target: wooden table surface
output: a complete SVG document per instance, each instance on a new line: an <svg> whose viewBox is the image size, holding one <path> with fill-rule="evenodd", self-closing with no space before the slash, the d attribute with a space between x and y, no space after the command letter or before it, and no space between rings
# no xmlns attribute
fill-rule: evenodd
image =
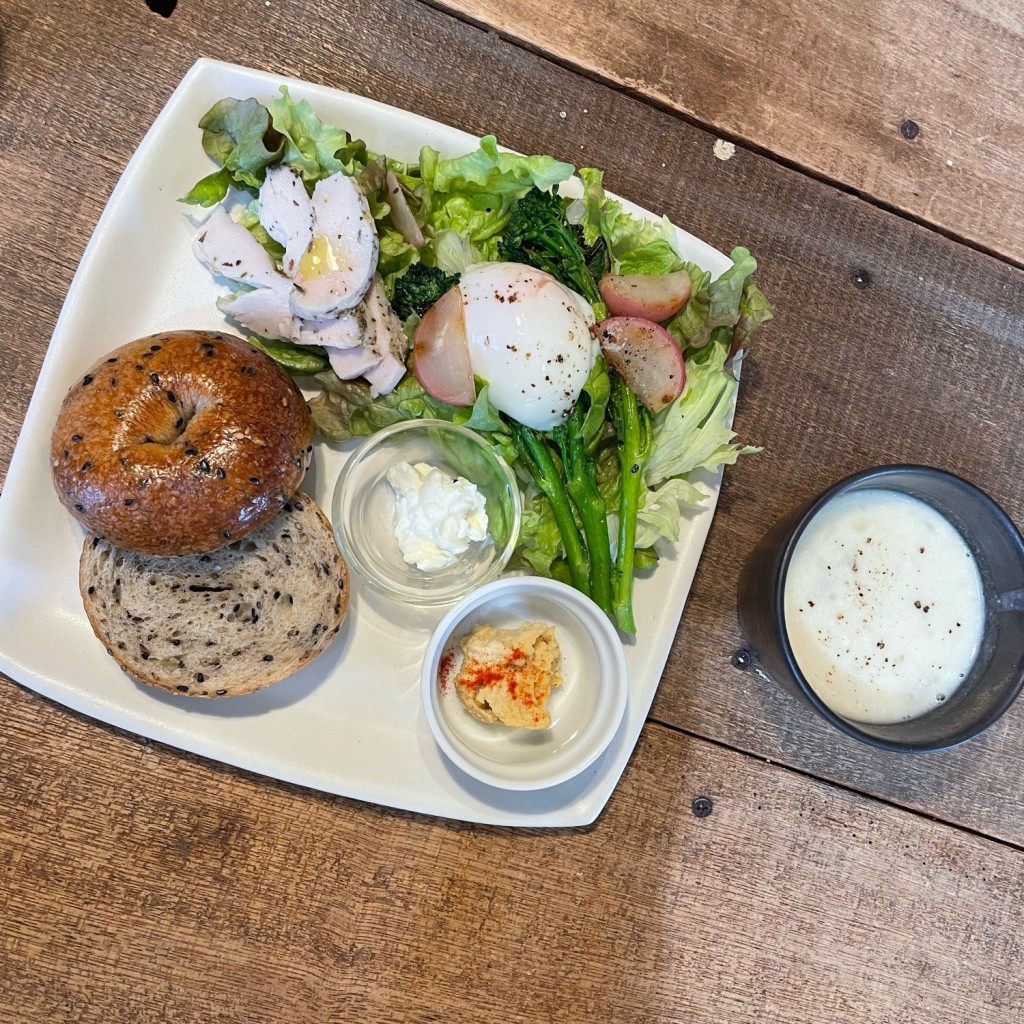
<svg viewBox="0 0 1024 1024"><path fill-rule="evenodd" d="M607 168L608 187L666 215L722 250L745 243L760 259L759 280L778 312L747 360L736 419L741 436L766 450L728 470L718 511L648 724L609 805L593 826L575 830L510 830L431 819L312 792L226 767L104 726L0 678L0 1022L610 1021L619 1022L1018 1022L1024 1019L1020 917L1024 875L1024 703L981 737L955 750L921 757L885 754L843 738L770 683L730 662L742 644L733 600L740 568L756 541L779 516L848 472L889 461L937 464L975 480L1023 525L1024 264L1024 11L1019 4L926 0L867 11L835 3L598 1L589 6L486 0L182 0L166 19L139 0L5 0L0 12L0 340L7 380L0 399L0 473L5 473L62 302L92 229L130 155L182 76L199 56L213 56L365 94L522 149ZM737 144L731 160L713 155L716 138ZM707 818L690 810L699 795L714 803Z"/></svg>

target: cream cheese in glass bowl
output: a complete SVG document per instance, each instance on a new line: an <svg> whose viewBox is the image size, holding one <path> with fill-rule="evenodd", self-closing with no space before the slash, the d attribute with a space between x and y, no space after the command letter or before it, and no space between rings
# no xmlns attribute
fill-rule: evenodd
<svg viewBox="0 0 1024 1024"><path fill-rule="evenodd" d="M356 577L367 586L391 599L422 606L439 606L454 603L473 590L499 577L514 552L521 521L521 493L513 471L482 436L467 428L442 420L410 420L388 426L365 440L342 467L332 499L332 519L339 545Z"/></svg>

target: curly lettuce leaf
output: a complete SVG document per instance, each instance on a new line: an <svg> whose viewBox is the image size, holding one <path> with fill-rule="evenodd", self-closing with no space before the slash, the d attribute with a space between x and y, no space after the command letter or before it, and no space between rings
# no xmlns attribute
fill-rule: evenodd
<svg viewBox="0 0 1024 1024"><path fill-rule="evenodd" d="M499 413L492 404L489 397L489 384L476 377L476 382L478 393L474 405L469 411L468 417L464 408L457 409L452 417L453 421L483 434L489 434L508 431Z"/></svg>
<svg viewBox="0 0 1024 1024"><path fill-rule="evenodd" d="M611 382L607 365L602 355L598 354L583 389L589 403L583 423L580 429L586 446L589 450L598 441L604 430L607 409L611 396Z"/></svg>
<svg viewBox="0 0 1024 1024"><path fill-rule="evenodd" d="M730 358L736 352L749 348L751 336L759 326L773 318L773 311L765 296L749 276L744 282L740 300L740 315L733 332L733 336L729 354Z"/></svg>
<svg viewBox="0 0 1024 1024"><path fill-rule="evenodd" d="M264 181L268 167L281 162L294 166L308 184L340 171L353 175L360 173L368 158L363 141L351 139L347 132L322 122L305 100L295 102L290 96L287 86L280 86L281 97L263 105L253 98L242 100L227 98L218 101L199 122L204 150L221 168L197 182L180 201L208 207L224 199L231 187L256 191Z"/></svg>
<svg viewBox="0 0 1024 1024"><path fill-rule="evenodd" d="M199 180L179 201L186 204L197 205L207 208L212 207L225 198L229 190L235 183L235 179L231 171L226 168L222 168Z"/></svg>
<svg viewBox="0 0 1024 1024"><path fill-rule="evenodd" d="M667 239L659 238L624 251L618 262L617 272L621 274L642 274L655 276L670 273L684 269L685 263Z"/></svg>
<svg viewBox="0 0 1024 1024"><path fill-rule="evenodd" d="M466 237L454 229L446 228L438 231L431 245L432 249L433 265L450 275L461 275L467 267L484 261L484 254Z"/></svg>
<svg viewBox="0 0 1024 1024"><path fill-rule="evenodd" d="M316 374L315 380L322 390L309 403L314 425L319 432L332 441L343 441L353 437L366 436L394 423L410 419L436 418L467 426L482 434L494 434L493 442L501 447L505 443L500 435L508 432L501 418L490 402L486 382L477 381L479 388L475 404L471 407L452 406L430 396L410 371L390 394L371 397L369 384L362 380L341 380L332 371Z"/></svg>
<svg viewBox="0 0 1024 1024"><path fill-rule="evenodd" d="M330 365L326 350L320 346L310 345L301 345L278 339L264 339L251 334L248 339L249 343L267 355L292 376L312 376L326 371Z"/></svg>
<svg viewBox="0 0 1024 1024"><path fill-rule="evenodd" d="M685 264L692 283L691 297L679 313L669 321L666 327L684 348L701 348L713 340L721 339L728 342L727 351L734 352L749 345L750 337L756 327L772 318L772 310L766 299L754 283L751 276L757 268L757 262L746 248L736 247L731 252L732 266L713 281L710 274L693 264Z"/></svg>
<svg viewBox="0 0 1024 1024"><path fill-rule="evenodd" d="M636 546L640 548L651 548L658 539L678 540L681 521L687 509L700 504L708 495L684 478L676 477L666 481L656 490L648 489L637 517Z"/></svg>
<svg viewBox="0 0 1024 1024"><path fill-rule="evenodd" d="M308 402L315 428L329 440L337 442L360 436L367 436L389 425L406 419L439 418L451 418L441 414L442 410L451 408L430 398L412 374L407 374L391 394L372 397L369 384L361 380L342 381L331 370L317 375L315 380L322 390Z"/></svg>
<svg viewBox="0 0 1024 1024"><path fill-rule="evenodd" d="M731 421L738 381L727 367L728 347L725 343L717 343L706 352L686 360L687 382L681 397L655 416L653 425L654 447L645 471L645 482L652 488L673 477L679 477L698 469L713 469L723 464L734 464L740 455L757 452L761 449L735 444Z"/></svg>
<svg viewBox="0 0 1024 1024"><path fill-rule="evenodd" d="M205 152L232 176L234 185L258 188L264 179L267 167L279 160L285 149L285 141L272 125L269 110L253 98L242 100L226 98L217 102L200 120L199 125L203 132L202 143Z"/></svg>
<svg viewBox="0 0 1024 1024"><path fill-rule="evenodd" d="M219 165L219 169L201 179L179 201L187 204L211 207L225 198L231 188L254 192L262 183L268 166L278 161L283 153L285 141L272 126L269 111L255 99L242 100L226 98L217 102L199 121L204 152Z"/></svg>
<svg viewBox="0 0 1024 1024"><path fill-rule="evenodd" d="M675 230L666 217L657 222L635 217L624 210L621 203L608 197L603 186L604 171L594 168L581 168L578 173L584 184L584 195L570 204L567 210L568 219L582 228L585 243L589 246L602 238L611 257L613 273L661 274L681 269L684 263L673 248Z"/></svg>
<svg viewBox="0 0 1024 1024"><path fill-rule="evenodd" d="M394 228L378 223L379 255L377 269L384 281L386 293L391 300L394 296L394 287L396 279L401 276L408 267L419 260L418 250L412 245Z"/></svg>
<svg viewBox="0 0 1024 1024"><path fill-rule="evenodd" d="M347 132L320 121L306 100L293 101L286 85L281 85L281 98L268 102L267 107L274 129L283 139L283 151L281 161L294 167L306 182L312 183L341 171L350 175L359 175L366 163L366 146L361 140L352 140Z"/></svg>
<svg viewBox="0 0 1024 1024"><path fill-rule="evenodd" d="M561 556L562 538L549 502L544 495L533 489L533 493L524 498L522 512L519 540L515 555L540 575L550 577L554 575L553 565Z"/></svg>
<svg viewBox="0 0 1024 1024"><path fill-rule="evenodd" d="M610 241L613 223L621 210L620 205L608 199L604 191L603 182L604 172L595 168L580 168L578 174L583 183L583 195L570 203L567 209L567 219L581 228L586 246L590 246L603 238L611 251Z"/></svg>
<svg viewBox="0 0 1024 1024"><path fill-rule="evenodd" d="M545 155L524 156L498 150L497 139L492 134L481 138L478 149L459 157L434 162L431 186L436 193L458 194L463 193L508 194L517 197L533 187L545 192L572 175L574 166ZM426 181L427 175L421 157L421 172Z"/></svg>
<svg viewBox="0 0 1024 1024"><path fill-rule="evenodd" d="M574 166L547 156L522 156L500 151L495 136L485 136L476 150L456 158L441 159L439 152L428 146L421 149L419 166L422 179L416 191L421 200L424 220L436 238L443 231L455 231L480 250L485 259L495 259L497 254L493 241L506 225L512 206L518 198L534 187L546 191L572 175ZM441 266L447 273L461 272L462 267Z"/></svg>

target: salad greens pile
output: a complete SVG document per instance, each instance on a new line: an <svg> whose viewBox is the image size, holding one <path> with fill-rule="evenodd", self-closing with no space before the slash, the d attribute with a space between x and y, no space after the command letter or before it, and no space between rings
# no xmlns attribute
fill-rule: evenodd
<svg viewBox="0 0 1024 1024"><path fill-rule="evenodd" d="M411 337L423 313L474 263L501 260L527 263L551 274L592 303L599 320L607 314L597 284L603 273L660 275L685 270L693 288L683 308L663 324L684 352L687 380L682 396L653 416L600 356L567 422L547 433L532 430L493 409L486 382L477 380L477 399L471 409L447 405L428 394L410 370L392 393L373 398L365 381L341 381L330 369L324 350L285 341L251 338L252 342L319 392L309 403L317 430L332 442L369 434L401 419L438 418L464 424L485 436L514 468L522 483L524 506L517 558L539 574L564 579L592 597L626 632L635 633L631 591L635 572L655 565L658 539L677 540L682 516L706 497L692 477L760 449L738 446L730 424L738 382L734 371L756 328L773 315L752 277L757 263L744 247L732 250L732 266L718 277L677 254L672 224L637 219L605 193L600 169L581 168L582 196L564 199L557 190L577 169L549 156L522 156L500 151L494 136L483 137L475 151L450 159L426 145L413 165L370 152L363 142L320 120L305 101L294 101L282 85L281 97L262 105L254 99L222 99L200 120L204 149L219 167L192 188L181 201L211 207L235 191L247 193L238 218L279 262L283 251L258 223L258 191L268 167L284 162L297 169L308 186L339 171L358 178L381 239L378 268L388 297ZM393 172L424 239L417 247L396 227L385 187L385 172Z"/></svg>

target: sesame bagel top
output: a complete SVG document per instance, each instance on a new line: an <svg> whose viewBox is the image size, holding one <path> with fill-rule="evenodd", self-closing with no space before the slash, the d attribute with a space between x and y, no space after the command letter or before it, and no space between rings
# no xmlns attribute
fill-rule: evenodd
<svg viewBox="0 0 1024 1024"><path fill-rule="evenodd" d="M243 340L216 332L184 330L153 335L124 345L98 360L68 391L51 437L51 469L57 493L65 507L91 532L126 550L158 555L187 555L212 551L242 537L273 517L296 491L308 466L312 428L307 404L290 378L268 357Z"/></svg>

